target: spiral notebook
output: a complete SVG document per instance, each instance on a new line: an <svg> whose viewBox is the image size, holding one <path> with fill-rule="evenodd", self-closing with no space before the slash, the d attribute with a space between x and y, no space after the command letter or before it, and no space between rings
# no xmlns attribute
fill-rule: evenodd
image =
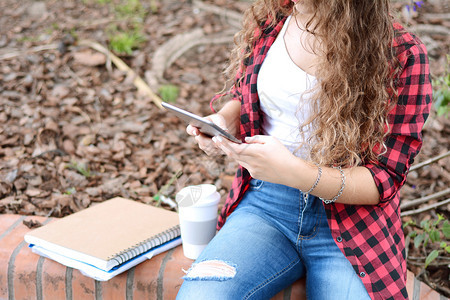
<svg viewBox="0 0 450 300"><path fill-rule="evenodd" d="M35 229L26 234L24 238L27 243L48 251L95 267L104 271L108 271L130 260L179 237L180 231L178 214L175 212L119 197L108 200Z"/></svg>

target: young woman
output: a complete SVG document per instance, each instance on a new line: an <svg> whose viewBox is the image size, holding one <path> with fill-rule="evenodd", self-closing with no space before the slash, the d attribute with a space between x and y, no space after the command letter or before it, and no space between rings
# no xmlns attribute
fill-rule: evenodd
<svg viewBox="0 0 450 300"><path fill-rule="evenodd" d="M430 110L431 88L426 50L420 40L392 20L389 9L389 0L301 0L297 1L257 0L246 14L243 28L237 37L228 74L237 74L234 85L228 93L232 98L221 110L208 118L242 139L243 144L237 144L220 137L208 138L190 125L186 130L209 156L224 153L240 165L218 223L219 232L188 271L178 295L179 299L267 299L305 275L308 299L406 299L406 268L404 240L399 208L399 190L405 181L408 170L421 146L421 130Z"/></svg>

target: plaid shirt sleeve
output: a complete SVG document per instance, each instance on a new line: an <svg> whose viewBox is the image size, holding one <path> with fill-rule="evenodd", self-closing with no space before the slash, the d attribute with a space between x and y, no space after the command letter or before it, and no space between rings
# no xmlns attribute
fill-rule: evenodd
<svg viewBox="0 0 450 300"><path fill-rule="evenodd" d="M387 202L393 199L406 180L407 173L411 164L421 148L422 142L422 136L421 131L430 111L432 91L427 54L424 46L417 37L408 33L404 33L396 39L397 44L397 48L400 53L398 57L402 70L398 84L398 102L388 114L388 121L390 133L386 140L386 151L379 159L378 163L369 163L365 164L372 174L378 189L381 203Z"/></svg>

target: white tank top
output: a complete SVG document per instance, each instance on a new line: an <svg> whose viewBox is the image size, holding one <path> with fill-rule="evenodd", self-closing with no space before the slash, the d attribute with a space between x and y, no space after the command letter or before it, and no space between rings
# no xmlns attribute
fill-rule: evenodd
<svg viewBox="0 0 450 300"><path fill-rule="evenodd" d="M310 132L305 132L304 138L299 134L299 125L305 122L311 114L311 109L310 96L308 92L314 85L316 81L315 77L306 73L293 62L287 50L284 40L284 35L291 17L289 16L275 41L269 50L261 67L257 81L257 88L262 114L262 134L272 136L278 139L295 155L302 158L308 159L307 149L297 149L302 139L307 138Z"/></svg>

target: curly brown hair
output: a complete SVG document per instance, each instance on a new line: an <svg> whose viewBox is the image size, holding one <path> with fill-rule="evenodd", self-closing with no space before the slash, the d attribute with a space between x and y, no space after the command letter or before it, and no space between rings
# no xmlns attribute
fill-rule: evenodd
<svg viewBox="0 0 450 300"><path fill-rule="evenodd" d="M320 164L329 165L355 166L364 161L374 161L384 150L384 140L387 134L387 116L389 105L395 96L394 78L397 68L392 44L394 36L393 22L390 12L389 0L301 0L303 5L308 5L312 8L313 16L306 24L307 31L314 35L320 44L319 63L314 71L318 82L312 91L313 111L311 118L299 127L302 134L310 124L314 131L303 145L309 147L311 160ZM250 56L255 42L259 37L255 34L268 21L273 26L283 17L296 12L293 1L279 0L257 0L244 15L243 28L235 37L235 46L231 53L230 64L225 72L230 80L235 80L235 74L245 73L243 61ZM241 84L238 79L234 84Z"/></svg>

